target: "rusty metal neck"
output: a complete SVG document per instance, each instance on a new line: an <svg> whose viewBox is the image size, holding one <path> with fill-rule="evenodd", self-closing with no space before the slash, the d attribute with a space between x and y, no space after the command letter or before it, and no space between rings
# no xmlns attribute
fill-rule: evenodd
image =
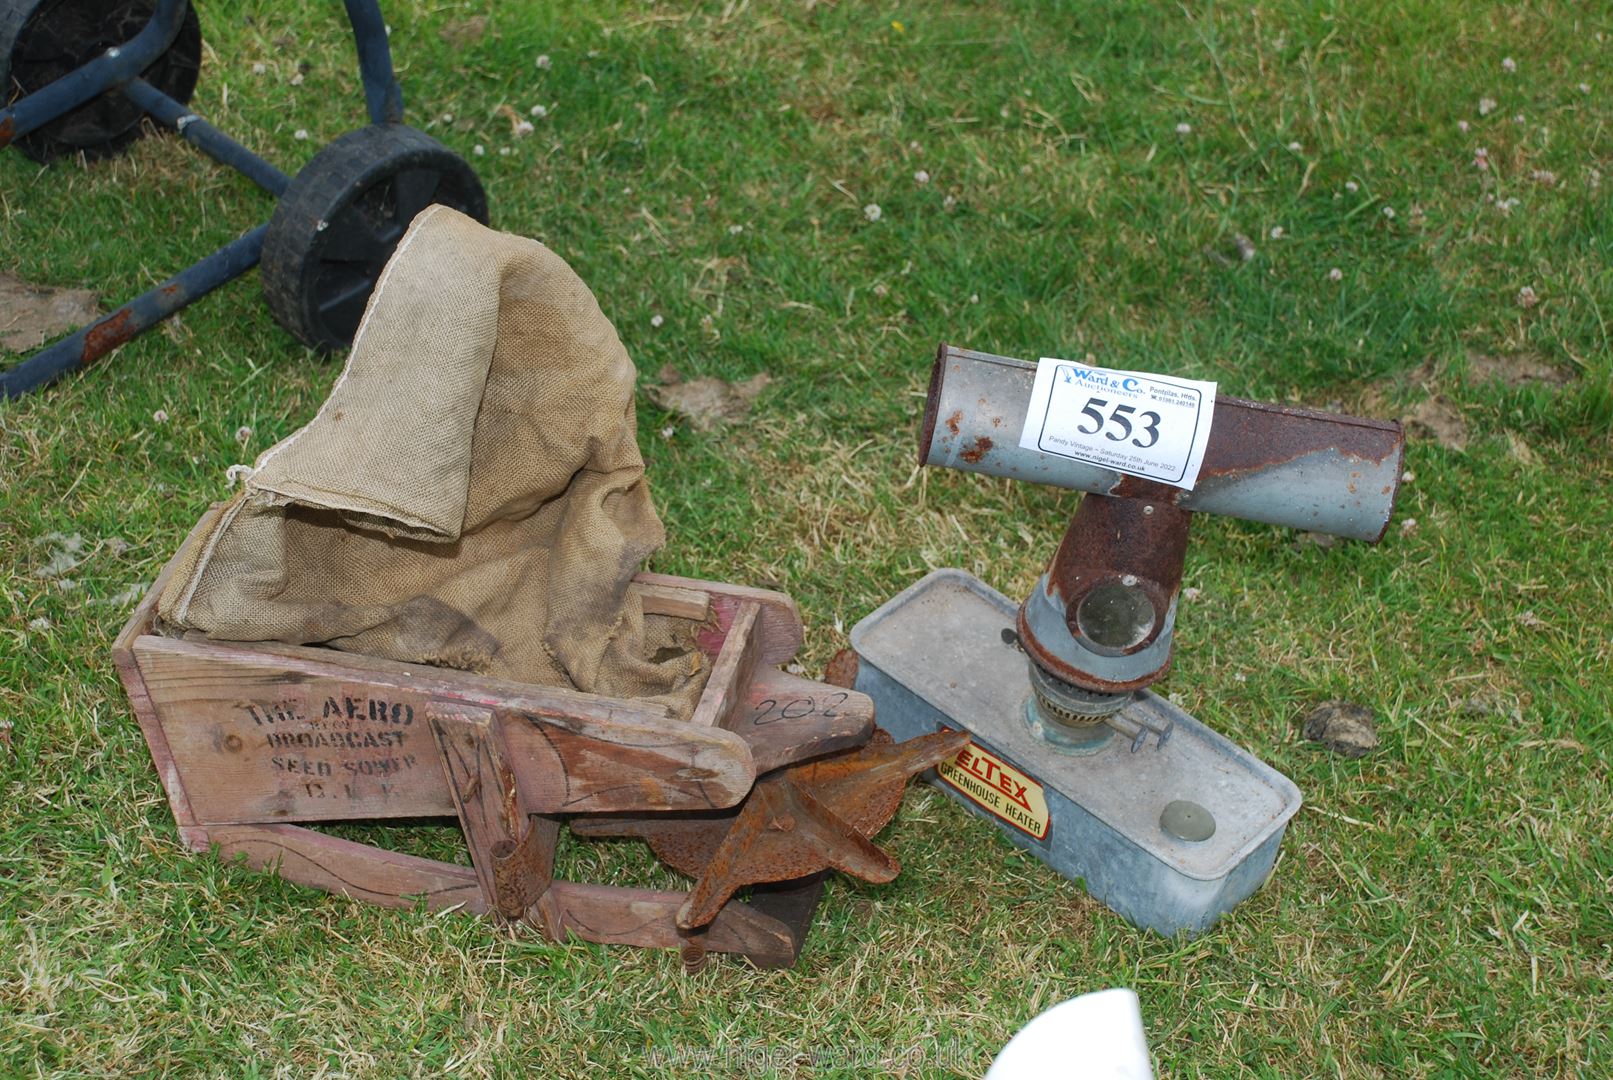
<svg viewBox="0 0 1613 1080"><path fill-rule="evenodd" d="M940 394L945 375L945 365L949 346L943 341L939 346L932 368L926 399L926 406L920 431L918 461L920 466L927 465L937 423Z"/></svg>
<svg viewBox="0 0 1613 1080"><path fill-rule="evenodd" d="M1018 630L1028 656L1052 677L1088 691L1110 694L1138 689L1160 678L1169 666L1172 631L1192 514L1165 500L1087 495L1074 515L1049 568L1021 610Z"/></svg>

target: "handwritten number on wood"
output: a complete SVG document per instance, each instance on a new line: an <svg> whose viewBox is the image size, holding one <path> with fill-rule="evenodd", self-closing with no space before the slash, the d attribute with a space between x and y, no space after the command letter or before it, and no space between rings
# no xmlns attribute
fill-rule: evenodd
<svg viewBox="0 0 1613 1080"><path fill-rule="evenodd" d="M850 697L847 692L836 692L827 696L821 703L810 697L797 698L781 704L778 699L764 699L757 704L757 710L752 719L753 726L765 726L783 720L798 720L817 715L825 719L834 719L839 715L835 710Z"/></svg>

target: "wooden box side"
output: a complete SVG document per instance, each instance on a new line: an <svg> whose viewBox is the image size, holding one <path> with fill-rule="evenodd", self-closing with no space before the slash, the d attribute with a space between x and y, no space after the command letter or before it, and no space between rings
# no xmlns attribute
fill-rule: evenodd
<svg viewBox="0 0 1613 1080"><path fill-rule="evenodd" d="M425 713L434 702L458 702L496 710L505 716L504 734L524 800L534 813L593 813L632 810L703 810L735 805L754 782L755 768L748 746L738 734L671 721L662 711L639 703L510 683L449 671L303 647L175 639L144 635L131 646L170 759L175 763L197 823L232 824L436 816L456 813Z"/></svg>
<svg viewBox="0 0 1613 1080"><path fill-rule="evenodd" d="M122 681L166 794L183 843L194 850L207 850L209 843L207 832L199 823L188 798L181 772L173 756L133 651L134 641L152 631L159 600L187 548L199 536L208 534L224 504L215 504L204 513L179 547L169 559L116 638L111 651L114 665Z"/></svg>

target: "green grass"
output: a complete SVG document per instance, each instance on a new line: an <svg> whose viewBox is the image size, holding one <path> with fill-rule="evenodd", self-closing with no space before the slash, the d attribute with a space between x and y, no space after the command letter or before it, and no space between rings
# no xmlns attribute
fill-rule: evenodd
<svg viewBox="0 0 1613 1080"><path fill-rule="evenodd" d="M1610 788L1613 315L1613 12L1599 4L1396 2L659 5L386 5L412 120L471 158L488 185L496 226L545 240L590 283L644 373L775 377L749 424L706 436L640 398L641 443L672 539L655 569L787 588L809 622L805 664L818 672L856 620L933 566L962 566L1014 597L1029 590L1074 503L1069 494L912 466L923 381L938 339L1015 356L1092 354L1105 364L1217 379L1226 393L1402 415L1432 391L1459 408L1470 432L1465 451L1414 440L1398 520L1380 547L1306 545L1286 531L1216 518L1196 524L1170 691L1199 716L1296 780L1305 795L1271 884L1204 936L1179 942L1136 930L931 790L913 790L886 841L905 869L891 886L835 882L794 971L761 973L728 959L688 979L673 955L508 937L470 918L385 912L184 854L108 654L129 584L149 581L223 483L223 474L309 420L339 368L298 348L270 319L250 276L53 390L0 409L0 715L10 726L0 765L0 1074L723 1076L979 1075L1011 1032L1058 999L1112 985L1136 988L1161 1076L1603 1076L1612 1072L1613 854ZM267 217L267 199L171 139L154 138L113 163L43 169L0 152L0 271L128 297ZM338 6L202 2L206 58L196 108L288 170L363 116ZM1337 759L1298 738L1301 712L1335 696L1379 710L1384 747L1360 762ZM577 876L646 881L660 874L625 845L576 845L565 856ZM1567 385L1510 387L1473 377L1479 356L1523 357L1567 372ZM38 578L52 532L83 535L89 556L63 579ZM906 1069L795 1064L845 1052L896 1061L928 1046ZM481 12L487 35L456 47L439 30ZM551 108L523 140L496 109ZM717 1063L671 1067L653 1053L713 1047ZM1231 238L1241 232L1259 251L1240 263Z"/></svg>

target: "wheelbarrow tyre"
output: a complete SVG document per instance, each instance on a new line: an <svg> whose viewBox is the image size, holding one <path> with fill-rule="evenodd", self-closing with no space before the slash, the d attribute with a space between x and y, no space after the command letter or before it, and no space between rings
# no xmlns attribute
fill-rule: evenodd
<svg viewBox="0 0 1613 1080"><path fill-rule="evenodd" d="M431 204L445 204L486 225L488 218L485 192L472 167L459 156L421 131L402 125L378 125L347 132L320 151L302 168L279 201L269 223L261 258L261 282L267 305L278 322L302 343L321 351L341 350L351 345L370 297L383 269L415 215Z"/></svg>
<svg viewBox="0 0 1613 1080"><path fill-rule="evenodd" d="M124 45L142 30L155 10L155 0L0 0L0 103L7 103L40 89L94 59L110 47ZM116 90L110 90L16 140L13 145L30 158L43 164L80 153L90 161L119 155L150 129L143 121L145 113ZM182 104L189 103L197 82L201 63L202 32L193 6L188 6L175 41L141 74L145 81Z"/></svg>

